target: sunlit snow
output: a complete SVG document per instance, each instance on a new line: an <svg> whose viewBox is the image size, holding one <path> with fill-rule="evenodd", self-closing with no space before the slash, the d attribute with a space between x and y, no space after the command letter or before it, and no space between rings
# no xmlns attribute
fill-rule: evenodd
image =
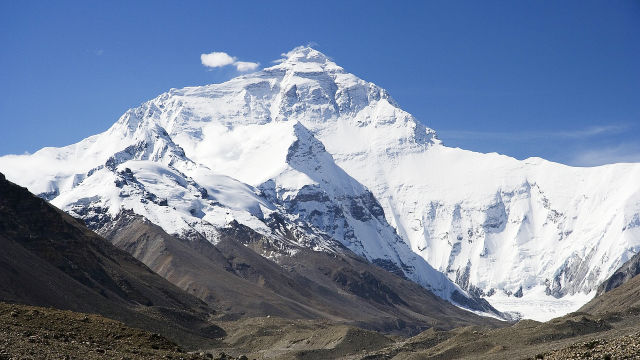
<svg viewBox="0 0 640 360"><path fill-rule="evenodd" d="M521 161L498 154L483 154L444 146L433 131L402 110L384 89L350 74L319 52L304 46L286 54L283 60L272 67L219 84L171 90L125 113L109 130L64 148L45 148L33 154L0 156L0 170L11 180L52 201L57 206L82 217L96 219L117 214L121 209L131 209L174 234L200 233L215 243L219 229L235 220L267 236L283 237L268 225L271 214L284 213L289 225L310 237L299 244L331 252L330 237L371 260L384 259L400 267L407 276L446 298L461 288L482 295L500 310L520 313L526 318L545 319L577 309L603 280L640 249L640 164L617 164L591 168L575 168L534 158ZM377 217L376 202L368 201L369 190L385 212ZM79 214L89 207L94 212Z"/></svg>

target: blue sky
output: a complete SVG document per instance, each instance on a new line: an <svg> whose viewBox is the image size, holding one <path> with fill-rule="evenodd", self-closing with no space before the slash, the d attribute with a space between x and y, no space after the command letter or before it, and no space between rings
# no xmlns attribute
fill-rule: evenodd
<svg viewBox="0 0 640 360"><path fill-rule="evenodd" d="M593 165L621 161L640 161L640 1L535 1L326 1L318 2L284 1L227 2L207 1L1 1L0 11L0 154L32 152L44 146L63 146L107 129L126 110L171 88L221 82L240 74L232 65L211 70L201 65L200 54L223 50L241 60L266 65L295 46L311 43L351 73L386 88L401 106L437 132L445 144L483 152L497 152L520 158L535 156L574 165Z"/></svg>

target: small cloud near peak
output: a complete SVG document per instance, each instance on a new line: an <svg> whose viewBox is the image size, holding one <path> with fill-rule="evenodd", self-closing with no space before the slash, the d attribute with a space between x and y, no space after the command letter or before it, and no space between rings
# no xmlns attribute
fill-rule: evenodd
<svg viewBox="0 0 640 360"><path fill-rule="evenodd" d="M237 58L230 55L224 52L212 52L207 54L202 53L200 57L203 65L210 68L224 67L225 66L231 65L235 66L238 71L243 72L255 70L259 65L259 63L242 61L238 61Z"/></svg>
<svg viewBox="0 0 640 360"><path fill-rule="evenodd" d="M236 59L224 52L212 52L207 54L201 54L201 61L204 66L213 68L217 67L221 67L232 64L234 63Z"/></svg>

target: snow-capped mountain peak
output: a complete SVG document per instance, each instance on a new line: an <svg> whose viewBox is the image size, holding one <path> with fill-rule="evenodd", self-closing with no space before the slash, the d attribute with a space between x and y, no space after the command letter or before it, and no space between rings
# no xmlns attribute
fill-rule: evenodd
<svg viewBox="0 0 640 360"><path fill-rule="evenodd" d="M277 65L270 68L273 69L292 69L301 64L306 63L313 63L321 66L325 70L331 67L332 70L343 69L337 65L327 56L309 46L299 46L286 53L282 53L282 59L276 60Z"/></svg>
<svg viewBox="0 0 640 360"><path fill-rule="evenodd" d="M183 235L197 232L215 242L217 229L234 220L278 241L291 241L274 227L275 216L300 236L300 243L285 245L283 254L297 246L309 246L328 252L338 243L369 259L418 282L446 298L466 291L486 298L501 309L540 319L572 310L588 300L591 291L640 248L640 164L623 164L592 168L575 168L534 159L521 161L497 154L481 154L443 146L432 130L401 109L385 90L346 71L325 55L309 47L298 47L287 53L274 66L218 84L173 89L125 113L109 130L67 147L42 149L34 154L0 157L0 169L8 178L51 200L54 204L99 225L123 209L131 209L174 234ZM553 312L539 313L548 303Z"/></svg>

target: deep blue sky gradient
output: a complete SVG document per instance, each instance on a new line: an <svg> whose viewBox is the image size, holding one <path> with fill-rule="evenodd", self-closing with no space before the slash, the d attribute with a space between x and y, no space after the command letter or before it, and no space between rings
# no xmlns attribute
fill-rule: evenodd
<svg viewBox="0 0 640 360"><path fill-rule="evenodd" d="M32 152L44 146L63 146L107 129L126 110L171 88L222 82L239 74L231 67L208 70L200 64L200 53L222 50L244 61L256 61L265 66L295 46L312 43L348 71L386 88L400 105L438 133L445 144L485 152L497 152L520 158L536 156L574 165L592 165L620 161L640 161L640 1L540 1L316 1L228 1L0 1L0 154Z"/></svg>

